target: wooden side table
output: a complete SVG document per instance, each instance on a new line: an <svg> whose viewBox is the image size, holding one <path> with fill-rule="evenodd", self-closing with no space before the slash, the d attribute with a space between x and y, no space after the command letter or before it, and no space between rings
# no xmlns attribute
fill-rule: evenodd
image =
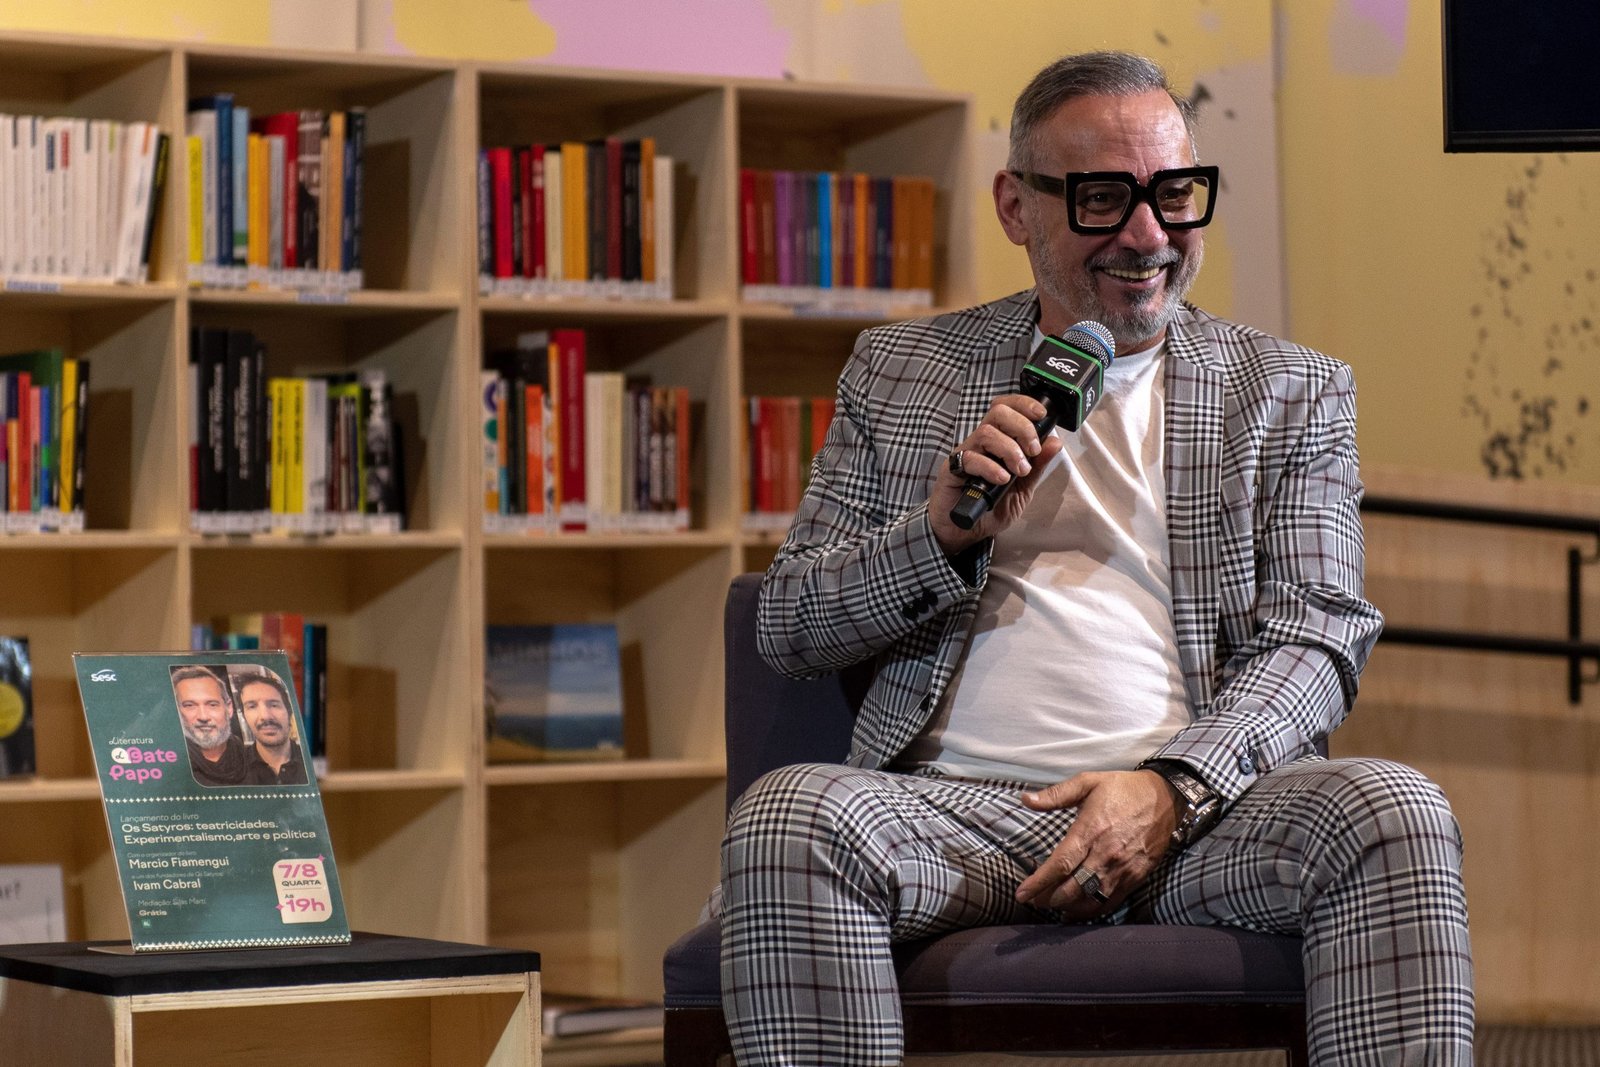
<svg viewBox="0 0 1600 1067"><path fill-rule="evenodd" d="M349 946L122 955L95 952L84 942L0 947L0 1061L46 1067L224 1064L230 1067L537 1067L540 1061L539 957L537 953L357 932Z"/></svg>

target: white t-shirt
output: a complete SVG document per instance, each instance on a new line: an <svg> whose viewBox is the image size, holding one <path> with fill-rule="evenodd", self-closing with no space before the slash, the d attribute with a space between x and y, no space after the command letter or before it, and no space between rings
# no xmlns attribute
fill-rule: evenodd
<svg viewBox="0 0 1600 1067"><path fill-rule="evenodd" d="M1130 770L1193 719L1179 662L1172 612L1163 456L1163 346L1115 358L1107 373L1105 395L1077 433L1056 430L1065 447L1048 465L1028 509L996 540L970 641L938 710L897 761L902 767L933 767L952 775L1050 783L1087 770Z"/></svg>

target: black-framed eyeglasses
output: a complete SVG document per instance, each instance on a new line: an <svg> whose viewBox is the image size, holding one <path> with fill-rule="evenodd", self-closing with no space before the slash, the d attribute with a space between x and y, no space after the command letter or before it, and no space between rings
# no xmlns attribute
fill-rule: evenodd
<svg viewBox="0 0 1600 1067"><path fill-rule="evenodd" d="M1158 220L1167 229L1192 229L1206 226L1212 220L1220 178L1219 168L1213 165L1171 169L1155 172L1148 183L1141 183L1128 172L1101 171L1068 173L1063 180L1038 173L1013 170L1009 173L1031 188L1048 195L1063 197L1069 209L1067 218L1072 231L1082 234L1109 234L1122 229L1140 202L1149 203Z"/></svg>

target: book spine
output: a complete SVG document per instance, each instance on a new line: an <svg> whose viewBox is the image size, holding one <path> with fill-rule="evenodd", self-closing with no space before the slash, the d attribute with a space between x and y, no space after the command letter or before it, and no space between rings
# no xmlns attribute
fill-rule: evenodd
<svg viewBox="0 0 1600 1067"><path fill-rule="evenodd" d="M342 270L355 274L363 270L363 200L365 192L364 166L367 114L365 108L355 107L348 110L345 149L343 219L342 235L343 239Z"/></svg>
<svg viewBox="0 0 1600 1067"><path fill-rule="evenodd" d="M560 487L562 493L560 515L562 527L568 529L583 529L587 520L586 514L584 377L586 370L586 339L583 330L559 329L552 332L552 340L558 351L559 393L559 415L561 475Z"/></svg>

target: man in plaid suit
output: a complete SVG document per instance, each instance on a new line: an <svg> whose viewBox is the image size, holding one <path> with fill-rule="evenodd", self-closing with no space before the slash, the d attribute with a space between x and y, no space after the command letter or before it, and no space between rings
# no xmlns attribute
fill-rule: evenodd
<svg viewBox="0 0 1600 1067"><path fill-rule="evenodd" d="M1380 760L1322 760L1315 747L1346 715L1382 619L1364 598L1353 377L1342 363L1186 305L1219 177L1195 159L1192 112L1152 62L1118 52L1061 59L1036 76L1015 105L1009 165L993 181L1000 225L1029 255L1036 288L980 307L865 331L839 381L837 411L798 514L762 588L760 647L779 670L806 676L869 658L877 665L845 765L788 767L762 778L735 806L723 848L723 1001L739 1064L897 1064L903 1043L890 944L967 926L1031 921L1217 924L1304 935L1311 1053L1318 1064L1470 1064L1474 1007L1457 823L1439 789L1413 770ZM1020 368L1040 339L1087 318L1109 327L1118 347L1100 406L1077 434L1036 433L1044 405L1016 392ZM969 531L949 519L968 476L1016 485Z"/></svg>

